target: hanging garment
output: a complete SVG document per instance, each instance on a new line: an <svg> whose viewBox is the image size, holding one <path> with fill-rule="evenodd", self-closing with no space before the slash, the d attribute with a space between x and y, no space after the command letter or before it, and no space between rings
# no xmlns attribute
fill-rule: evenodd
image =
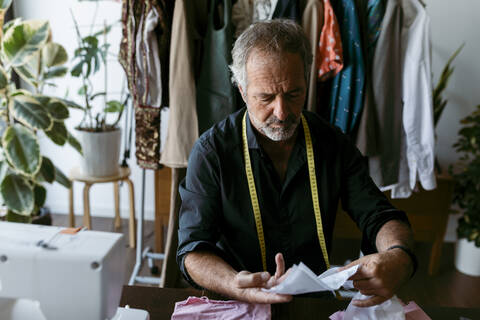
<svg viewBox="0 0 480 320"><path fill-rule="evenodd" d="M206 34L202 46L203 50L200 65L199 75L196 81L196 92L197 110L199 134L201 134L216 123L222 120L231 113L236 111L236 102L235 89L231 83L230 78L230 72L228 67L231 62L232 35L231 14L231 0L213 0L210 4ZM214 22L220 5L223 5L223 21L220 21L221 26L216 26Z"/></svg>
<svg viewBox="0 0 480 320"><path fill-rule="evenodd" d="M365 64L366 66L366 75L364 105L360 118L358 131L356 137L356 144L360 151L366 156L374 156L379 154L378 146L379 126L375 111L375 101L373 96L372 79L372 64L376 46L381 29L381 26L385 12L385 4L383 0L356 0L357 7L359 10L360 23L363 36Z"/></svg>
<svg viewBox="0 0 480 320"><path fill-rule="evenodd" d="M434 169L434 150L435 140L434 133L432 87L431 76L431 53L429 29L430 20L423 5L417 0L402 0L403 19L401 39L404 64L402 81L403 87L403 109L401 121L403 125L402 138L402 144L400 170L397 184L382 189L386 190L391 189L392 198L408 198L416 187L417 179L425 190L432 190L436 188L436 181Z"/></svg>
<svg viewBox="0 0 480 320"><path fill-rule="evenodd" d="M295 21L300 24L300 14L297 1L295 0L278 0L278 1L272 16L272 19L281 18L290 19Z"/></svg>
<svg viewBox="0 0 480 320"><path fill-rule="evenodd" d="M317 49L318 50L317 59L318 70L316 70L319 80L324 81L337 75L343 69L343 55L342 42L340 34L341 33L339 25L333 9L329 0L323 0L324 6L324 23Z"/></svg>
<svg viewBox="0 0 480 320"><path fill-rule="evenodd" d="M261 21L268 20L272 19L273 13L277 4L277 0L239 0L232 6L232 23L234 27L235 31L235 38L238 38L243 31L251 24L255 22Z"/></svg>
<svg viewBox="0 0 480 320"><path fill-rule="evenodd" d="M312 51L312 64L310 70L308 85L308 94L306 102L306 109L313 112L317 112L317 101L316 97L318 61L318 44L320 41L320 36L324 23L324 6L322 0L308 0L303 11L302 22L302 26L310 42Z"/></svg>
<svg viewBox="0 0 480 320"><path fill-rule="evenodd" d="M135 111L136 127L136 154L138 166L149 169L158 169L160 165L160 119L161 107L168 103L168 95L167 84L170 31L167 8L162 0L139 1L129 0L124 0L122 9L123 37L121 44L119 59L127 75L129 89L132 94Z"/></svg>
<svg viewBox="0 0 480 320"><path fill-rule="evenodd" d="M332 2L332 6L335 12L341 31L341 36L343 52L344 64L342 71L336 75L332 82L330 102L330 122L341 129L345 133L352 134L363 105L363 94L365 78L365 74L359 23L355 6L353 0L341 0Z"/></svg>
<svg viewBox="0 0 480 320"><path fill-rule="evenodd" d="M402 34L403 19L402 0L389 0L387 4L383 21L372 64L372 83L375 111L378 122L378 155L369 157L369 166L370 174L377 186L383 187L398 183L402 133L403 91L402 74L404 69L401 50L402 46Z"/></svg>
<svg viewBox="0 0 480 320"><path fill-rule="evenodd" d="M197 115L195 79L196 57L201 41L201 35L204 31L208 9L208 0L177 0L175 3L172 26L172 38L170 51L175 54L170 55L169 89L170 103L167 133L160 161L164 165L174 168L183 168L187 166L189 153L199 135Z"/></svg>

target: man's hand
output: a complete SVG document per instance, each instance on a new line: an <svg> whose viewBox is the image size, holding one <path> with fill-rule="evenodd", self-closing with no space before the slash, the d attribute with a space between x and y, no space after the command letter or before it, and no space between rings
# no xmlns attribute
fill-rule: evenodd
<svg viewBox="0 0 480 320"><path fill-rule="evenodd" d="M379 253L368 255L356 260L338 270L341 271L349 268L357 264L361 264L357 272L348 280L353 280L353 286L363 294L373 297L365 300L352 300L354 305L360 307L368 307L382 303L391 298L400 287L409 279L413 269L412 261L408 255L400 249L393 249Z"/></svg>
<svg viewBox="0 0 480 320"><path fill-rule="evenodd" d="M284 280L287 275L288 271L285 274L285 266L283 256L280 252L275 256L276 266L276 273L272 276L267 272L263 272L251 273L247 271L241 271L235 276L233 286L238 290L241 300L253 303L282 303L290 301L293 297L290 295L286 295L266 292L262 291L262 288L271 288Z"/></svg>

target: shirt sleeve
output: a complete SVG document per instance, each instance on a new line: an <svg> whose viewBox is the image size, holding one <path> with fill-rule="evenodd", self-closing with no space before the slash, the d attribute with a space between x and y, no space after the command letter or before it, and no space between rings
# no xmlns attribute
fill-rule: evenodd
<svg viewBox="0 0 480 320"><path fill-rule="evenodd" d="M220 196L220 183L218 175L218 166L217 157L214 151L203 142L197 141L189 157L189 162L185 179L181 183L179 187L180 196L182 201L179 214L178 246L177 253L177 262L183 275L187 281L195 287L199 288L190 277L184 266L184 259L187 253L197 250L210 250L222 257L221 250L215 246L220 237L218 221L221 216L221 207L218 200Z"/></svg>
<svg viewBox="0 0 480 320"><path fill-rule="evenodd" d="M342 163L342 180L341 195L342 207L356 223L363 235L362 244L362 251L366 254L376 252L376 236L381 227L387 222L391 220L400 220L410 225L407 217L405 213L397 209L390 203L386 197L377 187L369 175L366 160L346 136L341 143Z"/></svg>

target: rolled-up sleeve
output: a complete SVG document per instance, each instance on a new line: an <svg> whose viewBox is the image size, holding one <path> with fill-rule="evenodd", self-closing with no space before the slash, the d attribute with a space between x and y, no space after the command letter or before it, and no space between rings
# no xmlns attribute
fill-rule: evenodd
<svg viewBox="0 0 480 320"><path fill-rule="evenodd" d="M365 254L375 252L376 250L376 236L381 227L387 222L391 220L399 220L404 222L409 225L408 218L404 212L393 207L385 196L377 187L369 175L367 163L364 158L355 146L351 143L349 139L345 138L342 144L342 184L341 197L342 207L351 217L357 224L363 235L362 250Z"/></svg>
<svg viewBox="0 0 480 320"><path fill-rule="evenodd" d="M190 155L189 160L186 177L181 183L179 189L182 202L179 214L178 247L177 252L177 262L184 277L192 285L197 286L190 277L184 266L184 259L187 253L197 250L209 250L219 254L219 250L215 245L219 238L219 218L222 214L221 209L219 193L220 183L218 175L218 166L217 157L210 146L199 140L195 145Z"/></svg>

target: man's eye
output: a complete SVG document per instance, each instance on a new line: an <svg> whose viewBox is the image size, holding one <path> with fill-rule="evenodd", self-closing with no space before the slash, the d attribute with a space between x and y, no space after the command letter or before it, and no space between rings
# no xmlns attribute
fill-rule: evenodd
<svg viewBox="0 0 480 320"><path fill-rule="evenodd" d="M272 96L262 96L258 99L260 99L260 101L265 102L271 101L272 100Z"/></svg>

